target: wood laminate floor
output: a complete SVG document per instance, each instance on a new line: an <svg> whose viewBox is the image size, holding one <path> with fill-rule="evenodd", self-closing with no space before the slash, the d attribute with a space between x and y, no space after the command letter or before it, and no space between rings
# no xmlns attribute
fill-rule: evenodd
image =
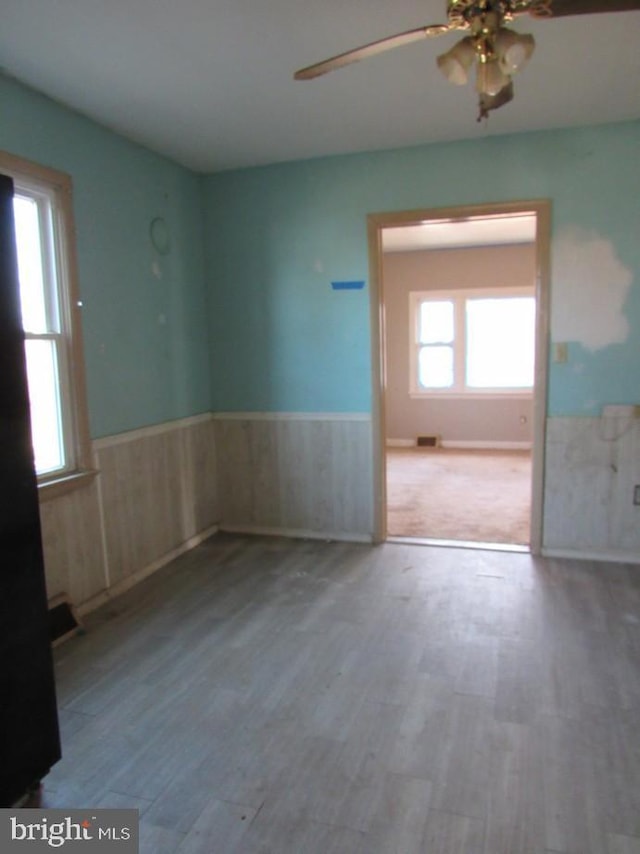
<svg viewBox="0 0 640 854"><path fill-rule="evenodd" d="M87 634L64 644L56 653L64 757L45 781L45 805L52 807L130 806L141 810L141 852L193 854L584 854L640 854L640 567L535 559L528 555L389 544L378 547L219 535L90 617Z"/></svg>

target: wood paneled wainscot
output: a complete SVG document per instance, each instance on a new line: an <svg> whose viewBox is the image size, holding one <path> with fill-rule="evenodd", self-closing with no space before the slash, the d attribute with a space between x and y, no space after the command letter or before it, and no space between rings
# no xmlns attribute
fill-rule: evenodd
<svg viewBox="0 0 640 854"><path fill-rule="evenodd" d="M550 555L640 563L640 507L633 505L634 487L640 483L640 420L630 417L558 417L547 419L547 434L545 485L544 552Z"/></svg>
<svg viewBox="0 0 640 854"><path fill-rule="evenodd" d="M103 543L103 526L98 489L97 477L83 487L40 503L40 512L45 564L47 594L50 599L65 592L74 604L79 605L89 600L107 587Z"/></svg>
<svg viewBox="0 0 640 854"><path fill-rule="evenodd" d="M367 413L217 413L216 418L216 444L220 451L218 469L221 506L220 528L226 530L359 541L371 541L373 528L371 419Z"/></svg>
<svg viewBox="0 0 640 854"><path fill-rule="evenodd" d="M84 489L41 503L41 510L48 594L51 598L64 590L81 610L89 610L108 596L122 591L214 532L218 518L218 503L214 422L209 414L99 439L93 443L93 454L99 474L95 481Z"/></svg>

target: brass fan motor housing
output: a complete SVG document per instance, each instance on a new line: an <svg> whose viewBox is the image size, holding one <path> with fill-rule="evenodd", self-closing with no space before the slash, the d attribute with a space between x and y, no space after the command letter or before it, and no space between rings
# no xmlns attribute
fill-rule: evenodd
<svg viewBox="0 0 640 854"><path fill-rule="evenodd" d="M516 16L527 13L535 17L552 17L551 0L448 0L447 7L447 16L449 29L471 29L474 21L482 20L486 15L492 13L498 16L500 23L511 22Z"/></svg>

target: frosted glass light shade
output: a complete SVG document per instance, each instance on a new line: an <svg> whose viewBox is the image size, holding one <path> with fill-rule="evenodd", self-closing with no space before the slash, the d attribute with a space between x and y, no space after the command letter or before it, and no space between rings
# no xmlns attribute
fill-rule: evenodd
<svg viewBox="0 0 640 854"><path fill-rule="evenodd" d="M512 74L522 69L527 63L533 54L535 47L535 41L533 36L529 34L521 34L506 28L500 28L495 40L495 51L504 74Z"/></svg>
<svg viewBox="0 0 640 854"><path fill-rule="evenodd" d="M437 64L439 69L448 80L456 85L465 85L468 81L468 72L476 56L476 52L473 39L466 37L458 42L448 51L437 58Z"/></svg>
<svg viewBox="0 0 640 854"><path fill-rule="evenodd" d="M478 64L476 88L479 93L492 96L496 95L510 82L510 78L503 72L500 63L497 59L493 59Z"/></svg>

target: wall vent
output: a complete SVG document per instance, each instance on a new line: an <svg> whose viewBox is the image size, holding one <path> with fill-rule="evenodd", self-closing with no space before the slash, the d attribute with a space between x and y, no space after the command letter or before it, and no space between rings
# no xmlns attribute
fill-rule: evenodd
<svg viewBox="0 0 640 854"><path fill-rule="evenodd" d="M49 628L51 644L55 647L67 639L79 633L83 633L83 627L67 594L63 593L49 601Z"/></svg>
<svg viewBox="0 0 640 854"><path fill-rule="evenodd" d="M441 437L438 435L427 435L425 436L418 436L416 443L418 447L425 447L436 448L440 447Z"/></svg>

